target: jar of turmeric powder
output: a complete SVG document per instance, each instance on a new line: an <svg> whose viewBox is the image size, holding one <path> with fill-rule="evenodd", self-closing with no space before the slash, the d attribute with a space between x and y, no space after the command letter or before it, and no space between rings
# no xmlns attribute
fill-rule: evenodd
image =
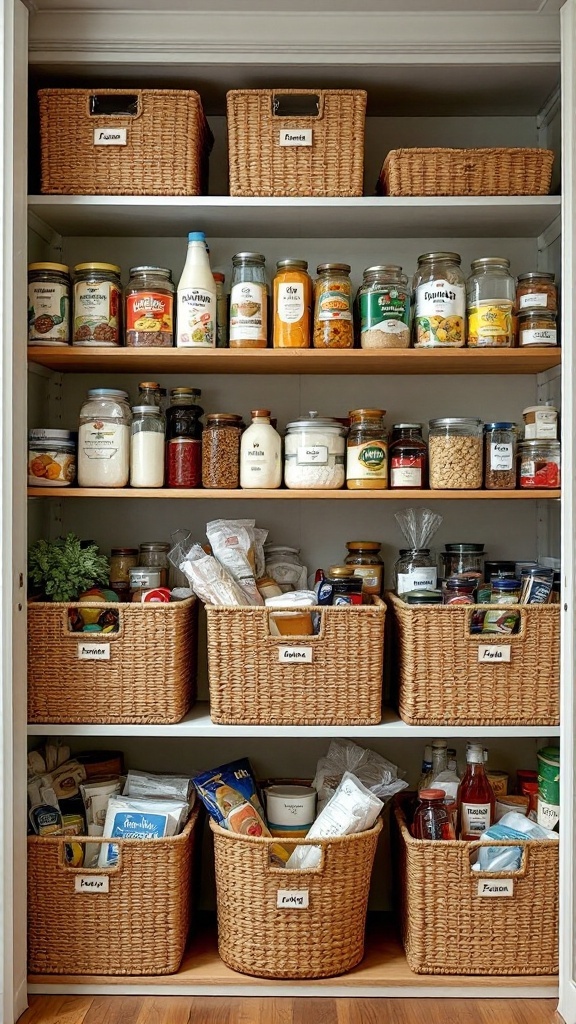
<svg viewBox="0 0 576 1024"><path fill-rule="evenodd" d="M311 333L312 281L307 272L308 264L305 260L286 259L277 262L277 272L273 282L273 348L310 348Z"/></svg>

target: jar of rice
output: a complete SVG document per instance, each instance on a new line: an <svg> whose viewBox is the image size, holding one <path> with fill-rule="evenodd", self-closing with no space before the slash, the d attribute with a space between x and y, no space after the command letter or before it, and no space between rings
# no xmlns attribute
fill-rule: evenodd
<svg viewBox="0 0 576 1024"><path fill-rule="evenodd" d="M386 348L407 348L410 344L410 289L407 275L403 274L401 265L379 265L365 269L363 280L357 294L357 306L360 328L360 344L363 349Z"/></svg>

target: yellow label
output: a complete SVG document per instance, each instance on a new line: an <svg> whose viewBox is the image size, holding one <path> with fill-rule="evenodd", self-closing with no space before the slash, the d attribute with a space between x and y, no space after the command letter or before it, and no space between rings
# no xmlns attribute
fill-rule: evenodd
<svg viewBox="0 0 576 1024"><path fill-rule="evenodd" d="M513 339L513 328L512 303L508 301L486 303L470 308L468 324L468 342L469 346L498 345L511 344Z"/></svg>

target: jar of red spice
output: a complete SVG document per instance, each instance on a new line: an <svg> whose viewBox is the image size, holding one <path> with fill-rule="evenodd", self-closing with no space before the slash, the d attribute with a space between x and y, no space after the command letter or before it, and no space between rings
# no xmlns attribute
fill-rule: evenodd
<svg viewBox="0 0 576 1024"><path fill-rule="evenodd" d="M560 441L546 439L522 441L518 447L520 460L519 481L521 488L547 488L552 489L560 487Z"/></svg>
<svg viewBox="0 0 576 1024"><path fill-rule="evenodd" d="M200 418L204 411L197 403L200 391L190 388L175 388L170 391L170 404L166 412L166 487L171 488L195 488L201 486L202 474L202 425Z"/></svg>
<svg viewBox="0 0 576 1024"><path fill-rule="evenodd" d="M393 426L392 439L389 451L390 477L390 488L423 489L427 484L427 446L422 437L422 423L400 423Z"/></svg>

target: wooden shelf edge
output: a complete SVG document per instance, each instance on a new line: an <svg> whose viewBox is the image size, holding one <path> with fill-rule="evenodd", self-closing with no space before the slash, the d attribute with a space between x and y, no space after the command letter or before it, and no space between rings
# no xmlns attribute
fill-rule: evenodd
<svg viewBox="0 0 576 1024"><path fill-rule="evenodd" d="M236 489L206 489L128 488L86 488L72 487L28 487L27 492L29 498L55 498L68 500L73 498L154 499L173 499L204 500L212 499L267 500L402 500L418 501L455 500L545 500L560 499L561 493L560 489L506 490L429 490L395 489L371 490L309 490L280 488L276 490Z"/></svg>

